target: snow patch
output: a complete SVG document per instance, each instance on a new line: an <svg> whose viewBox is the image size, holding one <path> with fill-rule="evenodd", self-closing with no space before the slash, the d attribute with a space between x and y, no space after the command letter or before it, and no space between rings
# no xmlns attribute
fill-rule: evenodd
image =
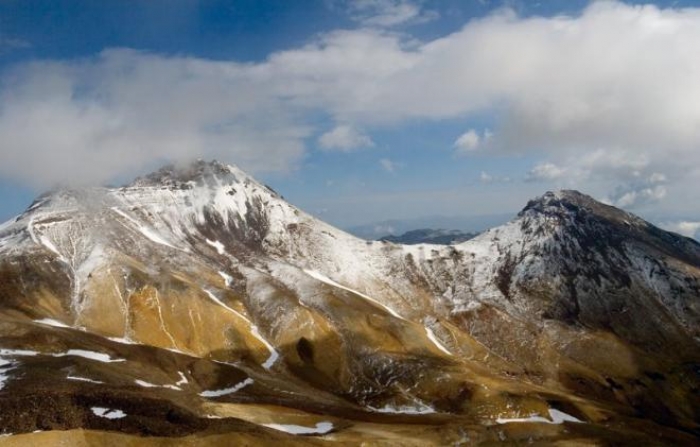
<svg viewBox="0 0 700 447"><path fill-rule="evenodd" d="M91 383L100 384L104 384L104 382L87 378L76 376L70 376L70 375L65 378L69 380L88 382Z"/></svg>
<svg viewBox="0 0 700 447"><path fill-rule="evenodd" d="M132 223L140 233L150 240L158 244L166 246L174 249L178 249L168 242L155 232L149 228L143 225L133 218L116 207L111 207L112 210Z"/></svg>
<svg viewBox="0 0 700 447"><path fill-rule="evenodd" d="M550 419L534 414L524 418L497 418L495 422L499 424L514 423L533 423L560 424L565 422L582 423L584 422L568 414L556 409L548 409Z"/></svg>
<svg viewBox="0 0 700 447"><path fill-rule="evenodd" d="M451 356L453 355L437 338L435 334L430 328L426 326L425 329L427 336L434 345L440 350L446 354Z"/></svg>
<svg viewBox="0 0 700 447"><path fill-rule="evenodd" d="M165 388L178 391L181 391L181 388L175 385L166 384L162 385L155 384L141 380L137 379L134 382L138 385L145 388Z"/></svg>
<svg viewBox="0 0 700 447"><path fill-rule="evenodd" d="M483 307L482 303L478 301L469 301L461 310L465 312L471 312L479 310Z"/></svg>
<svg viewBox="0 0 700 447"><path fill-rule="evenodd" d="M252 378L248 378L243 381L239 383L232 387L218 390L210 390L199 393L200 396L205 397L218 397L226 395L235 393L247 386L253 384L254 380Z"/></svg>
<svg viewBox="0 0 700 447"><path fill-rule="evenodd" d="M109 340L118 343L122 344L135 345L140 344L126 337L105 337Z"/></svg>
<svg viewBox="0 0 700 447"><path fill-rule="evenodd" d="M225 248L223 244L219 241L214 241L207 239L206 238L206 243L211 246L215 248L217 250L218 254L223 255L225 254Z"/></svg>
<svg viewBox="0 0 700 447"><path fill-rule="evenodd" d="M314 270L303 269L303 271L310 276L318 280L334 287L342 289L348 291L365 299L379 306L395 317L403 320L404 318L392 309L378 301L360 292L350 288L342 285L334 281L320 273Z"/></svg>
<svg viewBox="0 0 700 447"><path fill-rule="evenodd" d="M230 287L233 281L233 277L225 273L226 272L219 271L218 273L224 280L226 287Z"/></svg>
<svg viewBox="0 0 700 447"><path fill-rule="evenodd" d="M178 371L178 375L180 376L180 380L175 383L176 386L184 385L189 383L187 378L182 372Z"/></svg>
<svg viewBox="0 0 700 447"><path fill-rule="evenodd" d="M257 326L251 324L251 331L252 335L256 337L260 342L264 344L270 353L269 357L262 365L263 368L269 370L279 358L279 354L271 344L261 335Z"/></svg>
<svg viewBox="0 0 700 447"><path fill-rule="evenodd" d="M38 352L30 350L12 349L0 348L0 357L7 356L36 356L40 354Z"/></svg>
<svg viewBox="0 0 700 447"><path fill-rule="evenodd" d="M9 371L14 369L14 362L4 359L0 356L0 391L4 388L6 383L10 378Z"/></svg>
<svg viewBox="0 0 700 447"><path fill-rule="evenodd" d="M277 424L273 423L269 424L261 424L265 427L295 435L314 434L326 434L335 428L331 422L319 422L313 427L309 427L291 424Z"/></svg>
<svg viewBox="0 0 700 447"><path fill-rule="evenodd" d="M245 321L250 327L251 334L263 344L264 344L270 353L270 357L262 364L262 367L269 370L279 358L279 354L271 344L261 335L257 326L252 324L252 322L240 313L226 305L220 300L210 291L206 289L202 290L215 302Z"/></svg>
<svg viewBox="0 0 700 447"><path fill-rule="evenodd" d="M49 250L57 255L59 259L60 260L65 263L68 263L68 260L60 253L55 245L46 237L40 234L39 239L40 243Z"/></svg>
<svg viewBox="0 0 700 447"><path fill-rule="evenodd" d="M97 416L102 417L108 419L119 419L123 418L127 416L122 410L116 409L112 409L101 407L91 407L91 411Z"/></svg>
<svg viewBox="0 0 700 447"><path fill-rule="evenodd" d="M405 405L397 406L388 404L381 408L376 408L369 406L367 407L371 410L378 413L395 414L411 414L415 415L426 414L432 414L436 413L435 409L421 402L415 402L415 405Z"/></svg>
<svg viewBox="0 0 700 447"><path fill-rule="evenodd" d="M53 319L47 318L43 318L45 319L38 320L34 320L34 322L40 324L54 327L63 328L69 328L71 327L59 321Z"/></svg>
<svg viewBox="0 0 700 447"><path fill-rule="evenodd" d="M112 359L109 355L92 351L85 350L79 349L71 349L66 352L62 353L51 354L54 357L75 356L84 358L105 363L123 362L127 359Z"/></svg>
<svg viewBox="0 0 700 447"><path fill-rule="evenodd" d="M126 359L112 359L109 355L92 351L77 349L71 349L62 353L44 354L55 357L76 356L105 363L120 362L126 361ZM0 351L0 358L4 356L34 356L41 355L43 354L35 351L28 350L8 349L2 348Z"/></svg>
<svg viewBox="0 0 700 447"><path fill-rule="evenodd" d="M62 262L68 263L67 259L61 254L51 240L42 235L37 235L34 224L35 217L32 217L27 225L27 231L29 234L31 239L35 244L44 246L46 248L50 251L57 255Z"/></svg>
<svg viewBox="0 0 700 447"><path fill-rule="evenodd" d="M242 315L238 312L227 305L220 300L214 293L207 289L202 289L207 295L210 299L227 310L246 320L247 322L247 319Z"/></svg>

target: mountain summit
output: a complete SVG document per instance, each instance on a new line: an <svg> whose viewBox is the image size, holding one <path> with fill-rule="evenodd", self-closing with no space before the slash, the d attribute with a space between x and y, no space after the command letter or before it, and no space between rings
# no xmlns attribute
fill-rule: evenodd
<svg viewBox="0 0 700 447"><path fill-rule="evenodd" d="M196 443L352 443L415 440L419 445L528 440L693 445L700 434L700 331L700 247L695 241L661 230L639 218L574 191L550 192L530 202L512 221L458 245L403 245L358 239L299 210L234 166L200 161L187 166L169 166L122 187L58 191L41 197L25 212L0 228L0 429L31 442L75 442L88 429L101 444L137 434L143 444L172 436Z"/></svg>

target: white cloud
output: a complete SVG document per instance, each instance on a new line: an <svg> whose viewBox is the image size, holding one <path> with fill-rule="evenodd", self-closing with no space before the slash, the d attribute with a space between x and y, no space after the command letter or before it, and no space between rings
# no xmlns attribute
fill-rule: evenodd
<svg viewBox="0 0 700 447"><path fill-rule="evenodd" d="M687 237L695 238L700 240L700 221L679 221L675 222L667 222L660 224L661 227L669 231L672 231Z"/></svg>
<svg viewBox="0 0 700 447"><path fill-rule="evenodd" d="M527 181L550 181L562 179L567 174L567 170L552 163L546 162L537 165L530 170L526 178Z"/></svg>
<svg viewBox="0 0 700 447"><path fill-rule="evenodd" d="M655 172L647 177L636 176L636 178L626 184L618 186L609 198L605 201L621 208L635 208L645 204L657 202L663 199L667 196L667 189L665 185L667 181L666 176L660 173Z"/></svg>
<svg viewBox="0 0 700 447"><path fill-rule="evenodd" d="M369 136L348 125L339 125L320 136L318 140L320 147L326 150L335 150L345 152L349 152L359 148L372 147L374 144Z"/></svg>
<svg viewBox="0 0 700 447"><path fill-rule="evenodd" d="M37 185L68 179L93 180L126 173L163 160L200 156L235 160L252 171L293 169L305 153L305 142L312 137L329 150L346 150L371 145L371 137L356 129L395 126L420 120L467 119L473 114L494 116L493 135L488 140L489 153L532 157L548 161L533 168L532 178L560 178L584 188L605 185L611 198L621 203L638 203L697 188L690 174L700 163L700 59L700 8L665 8L597 1L576 16L519 17L509 9L467 23L462 29L431 41L419 42L409 36L374 27L325 33L303 47L275 53L257 64L149 54L127 50L108 50L93 58L61 62L49 61L25 64L5 74L0 95L0 136L2 156L0 175ZM394 23L409 23L416 13L401 5L421 5L415 2L366 2L395 9ZM310 125L320 113L331 118L336 127L322 136ZM458 146L461 150L483 147L487 134L475 131ZM664 184L635 184L635 179L649 179L655 172L666 175Z"/></svg>
<svg viewBox="0 0 700 447"><path fill-rule="evenodd" d="M304 154L304 140L311 132L308 126L294 118L289 110L280 105L281 100L265 92L250 73L250 68L233 63L220 63L180 57L165 57L127 50L109 50L94 58L68 62L38 62L20 66L5 76L5 87L0 94L0 138L3 142L0 175L40 188L46 188L57 182L100 182L121 175L133 176L134 172L163 162L201 157L232 160L253 171L280 171L292 168Z"/></svg>
<svg viewBox="0 0 700 447"><path fill-rule="evenodd" d="M480 135L475 129L471 129L458 137L455 141L453 145L457 152L464 154L481 149L484 145L490 141L493 136L492 132L486 128Z"/></svg>
<svg viewBox="0 0 700 447"><path fill-rule="evenodd" d="M409 0L350 0L348 8L354 19L368 26L390 27L400 25L422 23L437 19L440 15L435 11L427 11L423 10L421 1Z"/></svg>
<svg viewBox="0 0 700 447"><path fill-rule="evenodd" d="M458 152L470 152L478 149L481 143L482 138L479 135L474 129L471 129L459 136L454 143L454 147L456 148Z"/></svg>
<svg viewBox="0 0 700 447"><path fill-rule="evenodd" d="M483 183L490 183L494 180L493 176L489 174L484 171L481 171L480 176L480 181Z"/></svg>
<svg viewBox="0 0 700 447"><path fill-rule="evenodd" d="M626 191L620 194L618 192L612 202L615 206L623 208L633 208L645 203L661 200L666 197L667 191L664 186L655 186L653 187L648 187L636 190Z"/></svg>

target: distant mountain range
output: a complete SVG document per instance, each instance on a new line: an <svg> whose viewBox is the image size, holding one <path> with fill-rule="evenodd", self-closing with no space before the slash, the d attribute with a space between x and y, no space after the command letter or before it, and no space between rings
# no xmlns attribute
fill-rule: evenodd
<svg viewBox="0 0 700 447"><path fill-rule="evenodd" d="M376 240L387 235L398 235L418 229L456 229L465 233L479 233L493 227L502 225L509 221L518 210L511 212L498 213L487 215L465 216L429 216L417 218L384 220L345 228L347 232L361 238L369 240Z"/></svg>
<svg viewBox="0 0 700 447"><path fill-rule="evenodd" d="M200 162L184 167L166 167L123 187L64 189L40 196L22 215L0 226L0 433L13 445L435 445L697 445L700 441L700 244L575 191L548 192L530 201L512 220L456 245L405 245L359 239L305 213L233 165Z"/></svg>
<svg viewBox="0 0 700 447"><path fill-rule="evenodd" d="M400 235L389 235L381 237L377 240L410 245L425 243L430 244L449 245L464 242L477 236L479 233L469 233L458 230L430 229L419 229L406 232Z"/></svg>

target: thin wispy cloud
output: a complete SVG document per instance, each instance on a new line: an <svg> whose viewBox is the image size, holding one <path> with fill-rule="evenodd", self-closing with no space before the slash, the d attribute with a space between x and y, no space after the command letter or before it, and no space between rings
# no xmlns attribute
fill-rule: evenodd
<svg viewBox="0 0 700 447"><path fill-rule="evenodd" d="M25 39L9 37L4 36L0 35L0 54L11 52L17 50L27 49L32 47L31 43Z"/></svg>
<svg viewBox="0 0 700 447"><path fill-rule="evenodd" d="M512 181L511 177L505 176L500 176L491 174L485 171L481 171L479 175L479 181L484 184L499 183L508 183Z"/></svg>
<svg viewBox="0 0 700 447"><path fill-rule="evenodd" d="M379 160L379 162L380 166L387 172L391 174L394 174L401 167L401 163L399 163L387 158L383 158Z"/></svg>
<svg viewBox="0 0 700 447"><path fill-rule="evenodd" d="M436 20L439 16L439 12L432 10L426 10L423 6L423 2L419 0L352 0L347 3L348 10L352 18L366 26L391 27L402 25L424 23L429 21Z"/></svg>

